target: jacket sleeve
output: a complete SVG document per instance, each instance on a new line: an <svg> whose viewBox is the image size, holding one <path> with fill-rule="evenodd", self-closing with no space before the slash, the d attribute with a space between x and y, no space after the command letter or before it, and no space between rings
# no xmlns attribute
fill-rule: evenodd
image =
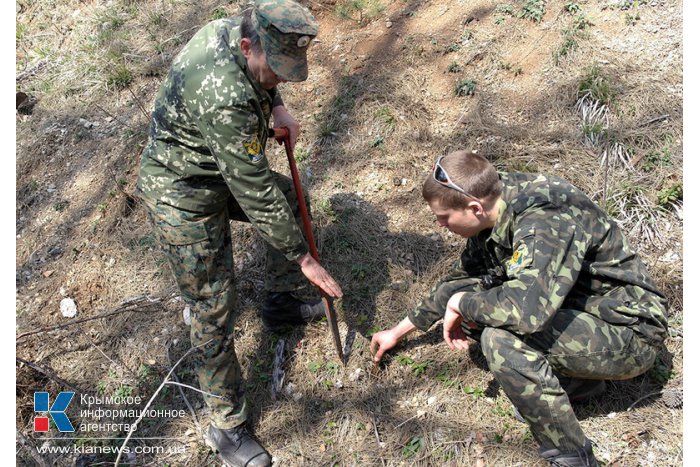
<svg viewBox="0 0 700 467"><path fill-rule="evenodd" d="M408 316L410 322L423 331L427 331L432 325L444 317L447 302L452 295L459 291L467 291L471 292L483 290L481 286L481 275L485 274L485 270L482 251L479 245L485 240L479 237L469 238L466 247L458 260L454 262L448 274L439 280L430 292Z"/></svg>
<svg viewBox="0 0 700 467"><path fill-rule="evenodd" d="M284 254L287 259L293 260L308 252L308 247L295 219L291 209L282 191L278 188L264 152L263 142L259 137L259 125L266 126L266 122L260 122L254 107L250 102L230 102L226 105L218 105L200 115L198 122L199 130L215 157L218 167L232 194L253 225L259 230L267 242Z"/></svg>
<svg viewBox="0 0 700 467"><path fill-rule="evenodd" d="M506 263L507 280L500 286L478 293L465 295L460 302L460 311L465 320L472 321L481 326L503 328L520 335L532 334L546 327L576 282L583 263L590 237L571 215L554 206L541 206L518 215L514 223L513 244L513 256Z"/></svg>

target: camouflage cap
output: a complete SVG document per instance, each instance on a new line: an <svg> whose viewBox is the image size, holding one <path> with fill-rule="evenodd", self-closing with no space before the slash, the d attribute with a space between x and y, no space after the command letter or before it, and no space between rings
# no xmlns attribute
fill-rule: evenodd
<svg viewBox="0 0 700 467"><path fill-rule="evenodd" d="M261 42L268 64L274 73L281 78L288 81L304 81L308 77L307 50L311 41L318 33L318 24L308 9L292 0L256 0L251 18L254 27L260 37Z"/></svg>

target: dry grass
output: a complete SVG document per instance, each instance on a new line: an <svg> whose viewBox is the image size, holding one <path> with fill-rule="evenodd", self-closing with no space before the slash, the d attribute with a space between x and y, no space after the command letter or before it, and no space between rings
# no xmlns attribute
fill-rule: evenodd
<svg viewBox="0 0 700 467"><path fill-rule="evenodd" d="M580 6L591 22L584 37L555 64L553 58L571 21L562 1L549 1L541 24L508 15L497 25L497 2L356 2L349 21L335 15L337 1L308 2L321 22L321 36L311 49L311 75L305 83L282 86L286 103L302 123L303 164L323 262L343 286L346 297L337 304L343 337L350 351L346 368L338 363L325 325L317 324L286 333L285 385L277 401L270 396L271 357L280 336L264 333L257 315L264 281L263 242L251 226L233 224L237 300L236 345L252 407L250 424L281 465L540 465L531 433L513 418L511 406L485 366L477 346L467 355L452 354L441 342L439 330L412 337L391 353L378 374L373 372L368 349L370 334L402 319L455 260L465 241L437 229L419 194L422 181L437 155L459 148L477 148L504 170L547 172L573 181L618 219L669 300L671 336L654 370L631 381L612 383L606 397L575 409L601 460L618 465L676 465L682 462L682 410L665 406L657 393L682 386L683 354L682 199L659 197L682 184L682 109L680 56L673 52L680 43L680 2L640 6L642 20L634 27L625 24L625 11L582 2ZM63 293L76 299L81 318L115 308L122 300L146 294L162 299L152 307L21 339L16 353L89 393L150 396L172 365L189 347L188 329L181 320L182 304L142 209L131 197L153 96L173 56L201 24L222 14L238 12L239 2L129 1L89 4L68 0L19 2L17 45L18 88L40 99L32 113L17 118L17 333L66 322L57 309ZM208 414L198 394L185 390L196 412L196 423L176 389L170 387L156 400L160 407L186 410L186 417L145 423L138 435L183 437L168 443L184 452L137 456L135 464L212 465L218 461L203 444L198 426L206 426ZM32 392L64 390L54 379L20 364L17 369L17 427L33 437ZM600 100L578 92L595 64L614 98ZM56 466L114 461L113 455L52 457ZM463 79L476 82L474 96L456 97L453 88ZM269 146L272 167L286 174L283 149ZM190 359L177 372L182 383L197 386ZM20 449L16 462L31 465L28 454Z"/></svg>

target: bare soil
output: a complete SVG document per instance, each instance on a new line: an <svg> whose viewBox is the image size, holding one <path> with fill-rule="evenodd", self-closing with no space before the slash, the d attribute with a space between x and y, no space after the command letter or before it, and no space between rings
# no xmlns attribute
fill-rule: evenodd
<svg viewBox="0 0 700 467"><path fill-rule="evenodd" d="M527 426L515 421L509 401L492 378L476 345L468 355L450 352L441 339L440 327L402 342L376 373L369 357L370 334L402 320L457 257L465 241L437 228L420 195L421 184L437 155L460 148L479 149L501 169L549 173L571 180L616 217L668 298L671 336L652 371L630 381L610 382L605 396L575 409L604 466L682 465L683 304L682 299L682 1L547 1L540 22L517 16L528 1L367 0L359 2L304 1L318 18L322 30L310 50L310 77L305 83L282 85L285 103L303 125L297 155L311 198L322 262L342 285L346 297L336 304L349 357L345 367L338 360L325 324L319 323L278 336L264 332L258 314L264 278L263 240L250 225L233 224L237 300L236 345L251 405L250 425L280 465L443 465L518 466L543 465ZM115 462L116 455L90 451L37 455L40 446L119 447L117 440L50 440L34 430L33 392L73 390L95 397L141 397L145 404L189 345L188 328L181 316L184 306L140 204L132 197L153 98L175 54L201 25L216 17L241 11L238 2L170 0L83 2L71 0L17 0L17 91L29 95L16 116L16 353L16 392L19 465L95 465ZM153 401L158 410L183 410L185 416L144 420L133 437L169 437L173 440L131 440L131 448L163 446L171 451L124 454L121 461L136 465L220 465L201 438L209 416L198 392L185 388L190 410L177 387L168 385ZM281 394L271 397L272 355L280 338L285 340L284 382ZM593 75L607 89L610 100L592 102L582 98L581 84ZM284 149L271 143L266 150L274 168L287 174ZM175 369L180 383L198 387L189 357ZM63 298L74 299L79 315L66 319L59 311ZM104 423L109 420L82 420L75 402L67 413L76 422ZM474 93L458 97L454 89L471 79ZM122 417L114 423L132 423L135 417ZM96 434L77 432L79 439Z"/></svg>

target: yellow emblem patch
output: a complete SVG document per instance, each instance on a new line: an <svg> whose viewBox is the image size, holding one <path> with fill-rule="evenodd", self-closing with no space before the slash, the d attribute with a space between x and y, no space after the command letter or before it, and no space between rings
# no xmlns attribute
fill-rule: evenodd
<svg viewBox="0 0 700 467"><path fill-rule="evenodd" d="M528 254L528 250L527 245L521 244L515 251L511 259L507 261L508 272L511 272L515 270L523 264L525 258Z"/></svg>
<svg viewBox="0 0 700 467"><path fill-rule="evenodd" d="M244 146L248 154L248 156L252 162L256 162L260 160L263 156L262 150L262 146L258 140L257 135L254 135L250 141L244 142Z"/></svg>

